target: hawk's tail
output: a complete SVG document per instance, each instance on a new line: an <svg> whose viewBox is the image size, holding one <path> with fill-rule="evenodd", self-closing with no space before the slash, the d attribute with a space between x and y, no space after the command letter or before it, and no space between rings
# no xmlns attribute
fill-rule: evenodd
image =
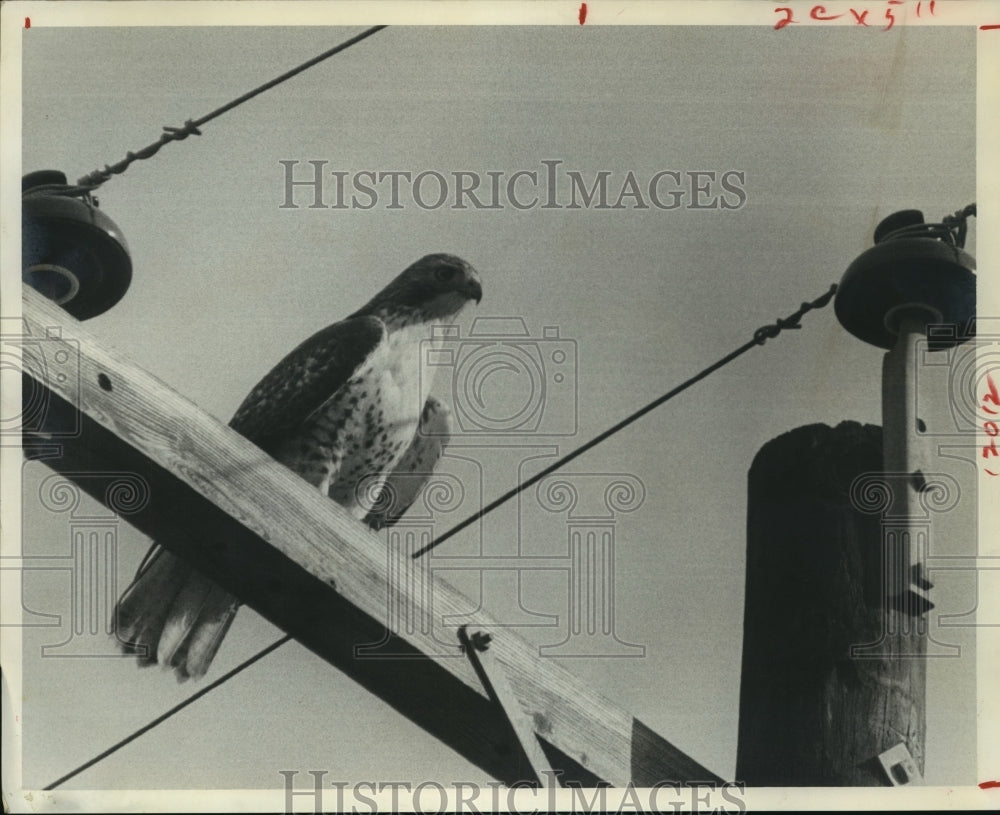
<svg viewBox="0 0 1000 815"><path fill-rule="evenodd" d="M127 652L136 654L141 664L157 663L174 669L179 681L205 674L234 618L239 604L236 599L183 561L160 547L154 545L133 582L118 601L114 613L113 625L119 645Z"/></svg>

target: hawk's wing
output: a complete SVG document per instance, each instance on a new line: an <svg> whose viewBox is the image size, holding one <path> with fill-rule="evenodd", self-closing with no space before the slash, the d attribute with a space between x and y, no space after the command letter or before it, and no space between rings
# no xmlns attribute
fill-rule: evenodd
<svg viewBox="0 0 1000 815"><path fill-rule="evenodd" d="M229 423L231 427L270 454L352 376L385 337L386 329L382 321L374 317L354 317L333 324L311 336L282 359L249 393Z"/></svg>
<svg viewBox="0 0 1000 815"><path fill-rule="evenodd" d="M125 650L139 653L144 662L157 662L175 667L179 679L203 675L235 615L239 601L154 542L135 577L114 609L115 633ZM230 426L270 454L354 374L383 339L387 331L381 320L373 317L357 317L338 322L314 334L286 356L255 386L232 418Z"/></svg>
<svg viewBox="0 0 1000 815"><path fill-rule="evenodd" d="M451 419L449 407L430 395L422 412L419 426L410 445L401 458L397 466L388 477L364 521L376 530L394 524L414 501L433 473L434 468L450 438Z"/></svg>

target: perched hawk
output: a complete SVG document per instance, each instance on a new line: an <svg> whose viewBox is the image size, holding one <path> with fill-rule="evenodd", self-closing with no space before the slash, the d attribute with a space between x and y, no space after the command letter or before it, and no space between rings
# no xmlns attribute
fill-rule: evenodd
<svg viewBox="0 0 1000 815"><path fill-rule="evenodd" d="M415 471L429 474L447 440L450 421L447 407L429 395L429 377L420 374L421 340L430 339L433 326L453 319L471 299L479 303L483 291L476 271L466 262L448 254L432 254L411 265L356 313L314 334L284 358L251 390L229 425L372 527L391 523L416 496L420 487L399 474ZM236 613L239 601L180 559L154 544L131 586L123 594L114 611L118 642L142 661L172 666L179 679L204 675ZM379 491L393 486L394 474L398 481L392 516L377 500Z"/></svg>

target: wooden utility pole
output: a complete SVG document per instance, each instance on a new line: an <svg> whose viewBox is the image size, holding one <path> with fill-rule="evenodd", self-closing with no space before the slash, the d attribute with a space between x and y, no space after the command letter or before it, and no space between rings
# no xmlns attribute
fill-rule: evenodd
<svg viewBox="0 0 1000 815"><path fill-rule="evenodd" d="M975 260L963 250L967 218L976 212L973 204L938 224L926 224L920 211L898 211L878 224L873 245L849 266L838 288L834 309L843 327L860 339L883 349L882 428L845 422L833 429L821 424L803 427L770 441L757 455L749 473L747 572L737 778L753 786L899 785L921 781L924 767L927 613L933 606L927 574L931 504L923 494L942 485L931 483L933 456L918 413L918 365L923 354L942 351L965 341L976 310Z"/></svg>
<svg viewBox="0 0 1000 815"><path fill-rule="evenodd" d="M922 774L925 721L923 635L906 613L886 607L882 590L882 521L879 514L858 509L852 487L860 476L882 470L882 433L880 427L847 421L833 428L820 424L798 428L767 443L757 455L749 472L748 551L738 749L736 778L752 786L859 786L890 784L878 756L902 742Z"/></svg>

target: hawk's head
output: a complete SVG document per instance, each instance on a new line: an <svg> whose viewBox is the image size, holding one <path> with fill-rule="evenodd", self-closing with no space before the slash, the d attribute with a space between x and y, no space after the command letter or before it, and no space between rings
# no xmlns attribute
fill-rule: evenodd
<svg viewBox="0 0 1000 815"><path fill-rule="evenodd" d="M412 264L392 281L356 314L378 316L390 326L446 319L455 315L472 299L478 304L482 297L482 289L478 274L470 264L454 255L444 254L430 254Z"/></svg>

